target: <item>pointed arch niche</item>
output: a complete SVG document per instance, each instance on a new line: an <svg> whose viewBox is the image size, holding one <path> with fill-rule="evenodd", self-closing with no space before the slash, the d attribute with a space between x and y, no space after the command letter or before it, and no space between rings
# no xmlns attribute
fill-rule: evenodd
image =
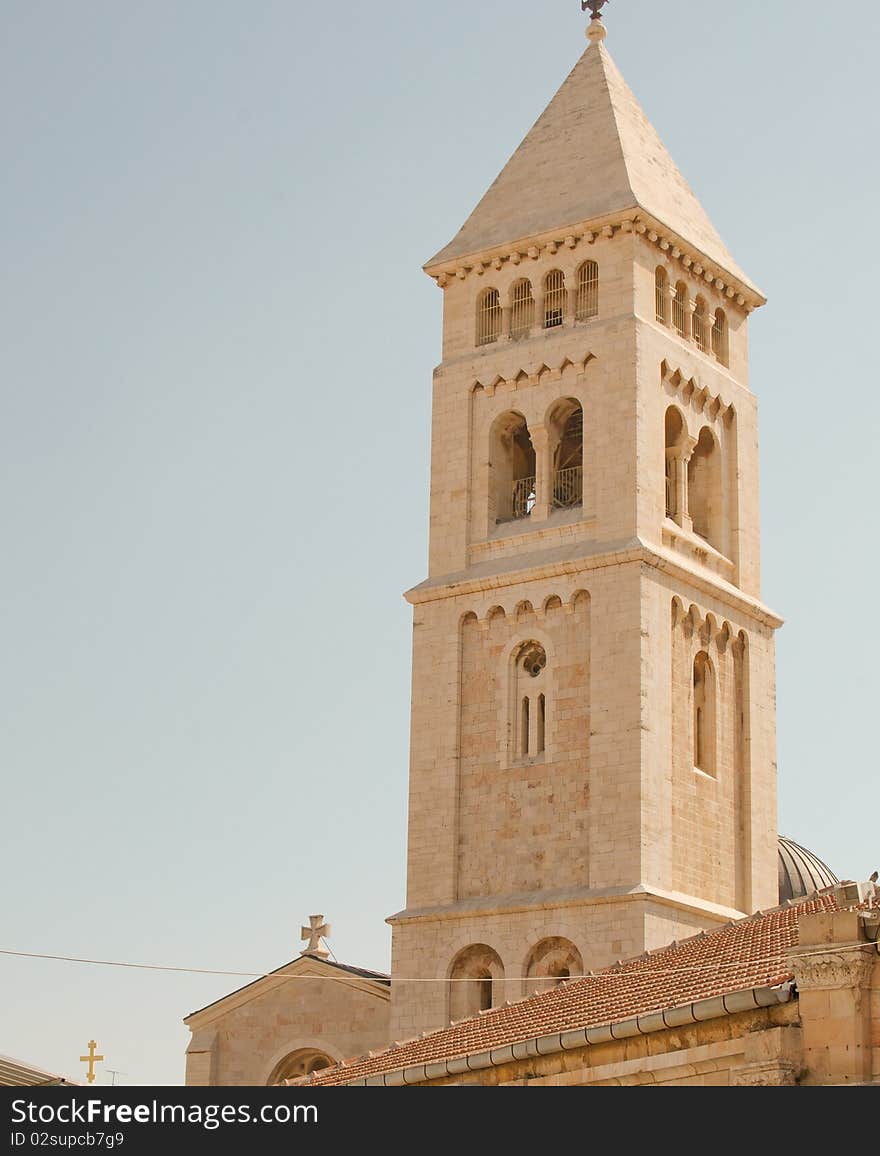
<svg viewBox="0 0 880 1156"><path fill-rule="evenodd" d="M532 948L525 962L525 994L527 995L561 985L570 979L583 976L584 972L583 958L574 943L563 937L553 937L544 938Z"/></svg>
<svg viewBox="0 0 880 1156"><path fill-rule="evenodd" d="M726 553L723 538L723 499L721 454L719 445L709 426L703 426L687 467L687 505L694 532L701 537L722 554Z"/></svg>
<svg viewBox="0 0 880 1156"><path fill-rule="evenodd" d="M546 423L549 436L549 461L551 476L546 491L551 494L551 507L557 509L565 509L583 505L584 473L583 449L584 439L584 417L581 403L575 398L564 398L553 405Z"/></svg>
<svg viewBox="0 0 880 1156"><path fill-rule="evenodd" d="M504 977L504 966L498 953L486 944L473 944L461 950L454 958L449 970L449 1020L454 1021L471 1017L494 1006L500 994L500 983Z"/></svg>

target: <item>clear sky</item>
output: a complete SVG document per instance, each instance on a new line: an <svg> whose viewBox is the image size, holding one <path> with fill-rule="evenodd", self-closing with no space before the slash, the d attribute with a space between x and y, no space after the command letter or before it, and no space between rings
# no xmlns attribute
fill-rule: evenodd
<svg viewBox="0 0 880 1156"><path fill-rule="evenodd" d="M2 294L0 729L4 803L2 949L245 971L270 970L299 953L299 923L316 911L332 919L337 957L363 966L388 967L390 935L383 918L403 906L411 614L400 594L426 574L430 372L439 357L441 295L419 265L451 237L564 78L586 42L578 0L327 3L248 1L4 0L0 63ZM830 13L827 1L615 0L607 6L608 47L735 256L771 300L751 321L752 386L760 399L764 599L788 619L778 638L780 826L847 876L864 878L880 864L875 751L879 700L876 643L878 381L876 303L880 5L854 0ZM124 1083L181 1083L187 1033L181 1017L237 986L236 980L0 958L0 1051L79 1078L77 1058L93 1037Z"/></svg>

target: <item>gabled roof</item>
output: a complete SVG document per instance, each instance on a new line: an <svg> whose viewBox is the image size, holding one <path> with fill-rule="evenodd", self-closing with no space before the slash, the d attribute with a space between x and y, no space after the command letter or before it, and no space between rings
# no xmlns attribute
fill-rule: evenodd
<svg viewBox="0 0 880 1156"><path fill-rule="evenodd" d="M543 1036L610 1024L749 989L776 987L794 978L788 960L789 951L797 945L800 917L818 912L838 910L840 905L834 893L824 893L731 923L717 930L687 939L523 1000L490 1011L382 1052L315 1073L308 1081L309 1085L338 1085L416 1066L480 1053Z"/></svg>
<svg viewBox="0 0 880 1156"><path fill-rule="evenodd" d="M188 1014L184 1019L185 1023L210 1011L219 1011L222 1005L227 1004L231 1006L243 1003L260 995L262 990L283 980L288 976L302 975L306 973L317 974L326 969L326 973L331 976L334 971L340 973L340 979L350 975L354 979L374 984L381 989L390 989L391 977L386 974L309 955L301 955L272 972L260 977L201 1008Z"/></svg>
<svg viewBox="0 0 880 1156"><path fill-rule="evenodd" d="M739 268L632 93L602 42L590 46L453 240L427 263L426 269L538 235L637 207L646 212L754 291L759 292Z"/></svg>
<svg viewBox="0 0 880 1156"><path fill-rule="evenodd" d="M0 1086L52 1086L56 1085L81 1086L75 1082L59 1075L34 1066L24 1061L17 1060L11 1057L0 1055Z"/></svg>

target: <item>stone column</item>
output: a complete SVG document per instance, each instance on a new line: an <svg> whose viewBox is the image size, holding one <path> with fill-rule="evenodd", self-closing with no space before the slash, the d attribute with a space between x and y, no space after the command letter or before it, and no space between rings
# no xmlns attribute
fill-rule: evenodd
<svg viewBox="0 0 880 1156"><path fill-rule="evenodd" d="M549 432L543 424L529 429L536 460L536 501L531 513L531 521L540 522L547 519L552 505L553 482L552 471L552 456L549 445Z"/></svg>
<svg viewBox="0 0 880 1156"><path fill-rule="evenodd" d="M670 480L673 502L672 519L685 530L692 531L692 520L689 514L688 497L688 464L697 444L695 439L685 436L679 445L667 449L667 458L671 461Z"/></svg>
<svg viewBox="0 0 880 1156"><path fill-rule="evenodd" d="M567 289L567 317L573 324L577 319L578 289L577 284ZM577 274L574 275L576 280Z"/></svg>
<svg viewBox="0 0 880 1156"><path fill-rule="evenodd" d="M533 329L543 330L544 324L544 314L545 296L543 288L539 288L534 294L534 312Z"/></svg>

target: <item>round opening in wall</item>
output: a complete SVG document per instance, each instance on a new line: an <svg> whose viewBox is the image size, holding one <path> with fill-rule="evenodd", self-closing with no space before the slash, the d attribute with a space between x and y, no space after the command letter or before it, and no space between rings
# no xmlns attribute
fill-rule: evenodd
<svg viewBox="0 0 880 1156"><path fill-rule="evenodd" d="M532 678L536 678L542 673L546 666L546 655L543 647L536 643L528 643L524 649L521 656L521 663L523 668Z"/></svg>

